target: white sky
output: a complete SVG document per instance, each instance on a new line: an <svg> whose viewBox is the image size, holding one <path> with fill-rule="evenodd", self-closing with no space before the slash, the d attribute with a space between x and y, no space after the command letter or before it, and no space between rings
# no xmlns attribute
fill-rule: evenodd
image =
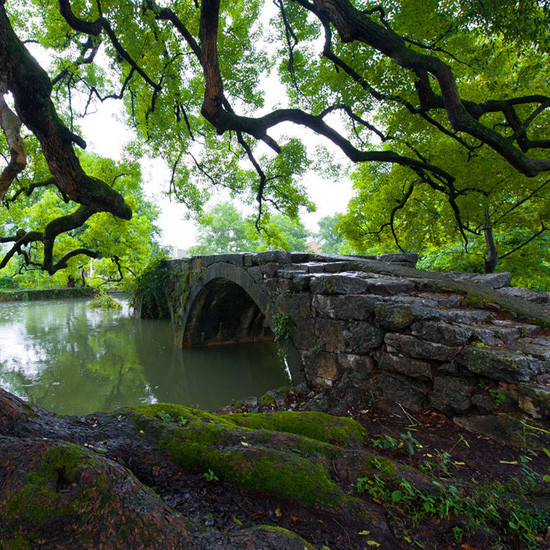
<svg viewBox="0 0 550 550"><path fill-rule="evenodd" d="M196 243L197 228L193 222L185 219L186 207L174 199L170 200L166 195L169 186L170 174L168 167L159 159L145 158L142 163L142 169L145 193L148 199L159 207L161 212L157 224L162 232L160 241L162 245L181 249L185 249ZM132 139L132 131L121 122L120 109L120 102L113 100L98 105L98 112L92 112L78 122L87 145L87 150L98 155L115 159L120 158L125 145ZM301 220L310 231L316 232L318 228L317 221L325 216L344 212L352 195L352 185L347 175L343 174L339 181L324 180L317 174L310 173L305 175L300 183L306 186L311 200L317 205L317 211L313 213L303 213ZM328 145L327 141L301 129L294 132L292 125L285 125L286 133L292 135L299 132L306 145L313 147L318 144ZM270 91L266 100L266 107L271 109L277 101L279 83L270 79L266 85ZM28 44L29 49L44 67L49 66L49 54L34 44ZM272 16L274 8L270 2L266 2L266 18ZM337 160L345 167L347 162L342 154ZM271 133L276 140L281 130L277 128ZM217 201L228 199L221 193Z"/></svg>
<svg viewBox="0 0 550 550"><path fill-rule="evenodd" d="M169 187L170 171L162 160L146 158L142 163L144 189L148 199L158 205L161 211L158 224L162 232L161 245L182 249L186 249L196 243L196 226L191 220L185 220L186 206L170 199L165 194ZM124 147L132 137L132 132L120 120L117 114L117 103L107 102L101 106L101 111L89 115L79 121L83 137L87 143L87 151L115 159L120 157ZM348 177L344 174L340 181L328 181L315 174L306 174L302 182L307 188L311 198L317 206L317 211L313 213L304 213L300 219L310 231L318 231L317 221L325 216L344 212L352 195L352 187ZM317 140L314 135L308 139L312 143ZM107 133L104 128L110 128Z"/></svg>

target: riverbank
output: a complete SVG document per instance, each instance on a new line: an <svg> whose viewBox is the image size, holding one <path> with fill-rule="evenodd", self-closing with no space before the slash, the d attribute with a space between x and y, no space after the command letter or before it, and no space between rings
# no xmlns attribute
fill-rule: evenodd
<svg viewBox="0 0 550 550"><path fill-rule="evenodd" d="M163 550L174 547L215 550L249 548L287 550L337 550L433 548L449 549L548 549L550 514L548 495L549 458L544 452L504 445L464 430L435 410L410 414L398 406L380 400L347 407L342 416L343 394L334 411L325 396L297 388L287 391L274 391L259 399L247 399L217 414L175 405L158 404L80 417L59 417L0 390L0 472L5 472L0 488L0 544L10 548L143 548ZM311 405L323 402L340 416L311 410Z"/></svg>
<svg viewBox="0 0 550 550"><path fill-rule="evenodd" d="M4 291L0 291L0 303L15 301L28 301L45 300L71 298L76 298L89 297L94 295L96 291L90 287L78 287L74 288L60 287L58 288L30 289L23 289Z"/></svg>

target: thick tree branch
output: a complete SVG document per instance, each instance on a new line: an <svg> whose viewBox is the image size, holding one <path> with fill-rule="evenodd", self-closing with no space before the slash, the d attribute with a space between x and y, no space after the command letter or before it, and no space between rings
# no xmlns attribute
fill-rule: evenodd
<svg viewBox="0 0 550 550"><path fill-rule="evenodd" d="M27 50L15 34L8 19L4 5L0 3L0 79L13 94L16 111L23 124L33 132L38 139L50 170L60 191L76 202L87 205L96 211L107 211L124 219L131 219L131 210L120 195L114 191L104 182L85 173L73 149L73 142L82 142L66 128L57 114L50 98L52 87L49 77Z"/></svg>
<svg viewBox="0 0 550 550"><path fill-rule="evenodd" d="M4 91L0 85L0 125L6 138L10 152L10 161L0 175L0 200L3 200L14 179L24 170L27 164L27 158L24 143L20 134L21 122L19 118L7 105L4 98Z"/></svg>

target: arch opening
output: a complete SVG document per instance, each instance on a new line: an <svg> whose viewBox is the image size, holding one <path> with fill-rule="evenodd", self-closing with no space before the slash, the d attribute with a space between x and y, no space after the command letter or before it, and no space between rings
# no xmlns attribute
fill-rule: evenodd
<svg viewBox="0 0 550 550"><path fill-rule="evenodd" d="M184 348L200 346L225 345L239 343L274 341L274 335L264 314L248 293L239 285L227 279L219 278L209 282L199 292L191 306L184 329L182 344Z"/></svg>

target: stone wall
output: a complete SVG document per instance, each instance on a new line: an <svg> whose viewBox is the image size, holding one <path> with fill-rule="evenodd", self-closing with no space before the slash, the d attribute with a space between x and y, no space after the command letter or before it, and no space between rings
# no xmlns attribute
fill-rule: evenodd
<svg viewBox="0 0 550 550"><path fill-rule="evenodd" d="M547 294L509 287L510 274L474 275L433 273L413 269L415 255L388 255L376 258L340 257L276 252L271 253L216 256L190 260L185 269L202 270L217 263L229 264L243 271L270 299L263 298L262 312L273 328L273 314L282 312L291 322L292 334L288 358L310 387L351 388L389 399L413 410L431 407L455 417L467 427L492 434L501 430L503 439L510 438L511 426L521 429L525 438L525 418L531 423L529 438L546 438L550 416L550 311Z"/></svg>

